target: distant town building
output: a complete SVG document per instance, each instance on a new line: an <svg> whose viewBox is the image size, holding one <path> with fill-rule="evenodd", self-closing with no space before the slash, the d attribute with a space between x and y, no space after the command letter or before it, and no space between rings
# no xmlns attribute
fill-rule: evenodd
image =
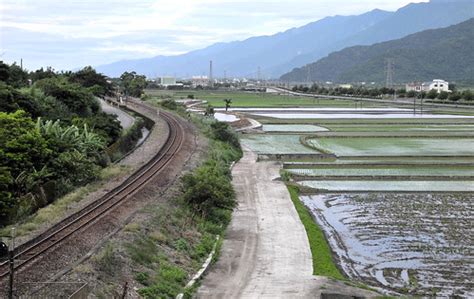
<svg viewBox="0 0 474 299"><path fill-rule="evenodd" d="M440 79L436 79L431 82L414 82L406 84L406 91L424 92L428 92L431 90L435 90L439 93L443 91L449 92L449 82Z"/></svg>
<svg viewBox="0 0 474 299"><path fill-rule="evenodd" d="M209 86L209 80L208 76L193 76L191 79L192 85L193 87L202 86Z"/></svg>
<svg viewBox="0 0 474 299"><path fill-rule="evenodd" d="M165 87L172 86L176 85L177 84L176 79L175 77L167 77L165 76L160 78L160 85Z"/></svg>
<svg viewBox="0 0 474 299"><path fill-rule="evenodd" d="M340 84L339 87L341 88L348 89L352 88L352 85L350 84Z"/></svg>

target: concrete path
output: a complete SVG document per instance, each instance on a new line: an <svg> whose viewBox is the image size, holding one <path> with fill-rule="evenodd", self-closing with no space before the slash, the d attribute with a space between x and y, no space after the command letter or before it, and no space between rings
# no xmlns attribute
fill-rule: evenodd
<svg viewBox="0 0 474 299"><path fill-rule="evenodd" d="M232 220L227 231L219 260L211 269L207 276L203 279L202 284L197 293L197 298L312 298L319 297L322 290L326 292L333 292L363 296L369 296L374 294L363 290L354 289L339 282L334 282L323 277L312 276L312 258L306 232L292 203L285 185L281 182L272 180L279 177L279 164L272 162L262 162L256 163L256 154L245 149L244 158L233 167L233 184L237 194L238 208L234 211Z"/></svg>
<svg viewBox="0 0 474 299"><path fill-rule="evenodd" d="M109 105L108 103L101 99L99 99L103 111L108 114L114 114L118 116L118 120L119 120L124 130L128 129L132 126L134 122L134 118L130 115L122 110L116 107Z"/></svg>

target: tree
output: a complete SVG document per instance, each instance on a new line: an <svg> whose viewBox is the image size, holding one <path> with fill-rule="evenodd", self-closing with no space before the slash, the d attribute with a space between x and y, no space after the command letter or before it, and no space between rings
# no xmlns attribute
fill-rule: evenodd
<svg viewBox="0 0 474 299"><path fill-rule="evenodd" d="M30 72L29 76L32 81L35 82L44 79L49 78L53 78L59 76L53 71L55 70L51 67L47 67L45 71L43 68L41 68L33 72Z"/></svg>
<svg viewBox="0 0 474 299"><path fill-rule="evenodd" d="M440 92L437 96L437 98L441 100L445 100L448 99L449 93L445 91Z"/></svg>
<svg viewBox="0 0 474 299"><path fill-rule="evenodd" d="M232 99L224 99L225 105L225 110L227 113L228 109L229 108L230 108L232 101Z"/></svg>
<svg viewBox="0 0 474 299"><path fill-rule="evenodd" d="M474 94L473 92L469 90L464 90L462 94L462 98L466 101L473 101L474 99Z"/></svg>
<svg viewBox="0 0 474 299"><path fill-rule="evenodd" d="M429 99L433 99L437 98L438 94L437 90L433 89L432 89L427 93L426 97Z"/></svg>
<svg viewBox="0 0 474 299"><path fill-rule="evenodd" d="M416 92L413 90L411 90L407 92L406 95L407 98L414 98L416 96Z"/></svg>
<svg viewBox="0 0 474 299"><path fill-rule="evenodd" d="M70 81L79 84L84 87L88 88L94 95L102 97L106 95L111 95L113 92L113 87L112 83L107 80L107 77L102 74L96 72L91 66L87 66L81 70L70 75Z"/></svg>
<svg viewBox="0 0 474 299"><path fill-rule="evenodd" d="M125 95L129 95L135 97L140 97L147 86L147 84L146 77L142 75L137 75L136 72L124 72L120 77L120 86Z"/></svg>
<svg viewBox="0 0 474 299"><path fill-rule="evenodd" d="M452 92L449 96L449 100L452 101L457 101L461 99L461 95L457 92Z"/></svg>
<svg viewBox="0 0 474 299"><path fill-rule="evenodd" d="M206 108L204 115L210 117L214 116L215 112L215 111L213 106L209 104Z"/></svg>
<svg viewBox="0 0 474 299"><path fill-rule="evenodd" d="M98 113L101 109L98 100L87 89L76 83L71 83L65 78L50 78L41 80L35 83L35 86L42 90L45 94L45 95L54 97L66 105L71 112L77 114L78 116L85 117Z"/></svg>
<svg viewBox="0 0 474 299"><path fill-rule="evenodd" d="M28 73L15 63L13 63L13 64L9 66L9 77L7 81L10 85L17 88L27 86L28 84Z"/></svg>

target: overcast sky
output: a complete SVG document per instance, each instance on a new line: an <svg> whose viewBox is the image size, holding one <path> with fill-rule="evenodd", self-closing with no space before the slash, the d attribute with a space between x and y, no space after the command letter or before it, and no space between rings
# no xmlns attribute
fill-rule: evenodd
<svg viewBox="0 0 474 299"><path fill-rule="evenodd" d="M429 2L425 0L274 0L172 0L138 0L134 1L114 0L93 1L88 0L0 0L0 59L10 63L23 58L24 66L31 70L44 66L52 66L57 70L77 68L87 65L98 65L113 62L118 60L177 54L204 47L216 42L223 42L244 39L251 36L272 34L315 21L327 16L360 14L376 8L393 11L411 2Z"/></svg>

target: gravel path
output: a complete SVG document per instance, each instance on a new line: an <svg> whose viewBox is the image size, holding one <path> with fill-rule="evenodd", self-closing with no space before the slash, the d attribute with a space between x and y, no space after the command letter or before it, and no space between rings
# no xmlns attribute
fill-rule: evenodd
<svg viewBox="0 0 474 299"><path fill-rule="evenodd" d="M232 220L226 234L220 258L203 281L202 285L197 294L197 298L315 298L320 296L321 292L337 293L364 296L374 296L371 292L350 287L340 282L333 281L326 278L312 275L312 257L306 232L293 205L286 187L282 182L273 180L279 176L280 165L274 162L256 162L257 154L245 149L244 157L232 168L233 184L237 194L238 208L234 211Z"/></svg>

